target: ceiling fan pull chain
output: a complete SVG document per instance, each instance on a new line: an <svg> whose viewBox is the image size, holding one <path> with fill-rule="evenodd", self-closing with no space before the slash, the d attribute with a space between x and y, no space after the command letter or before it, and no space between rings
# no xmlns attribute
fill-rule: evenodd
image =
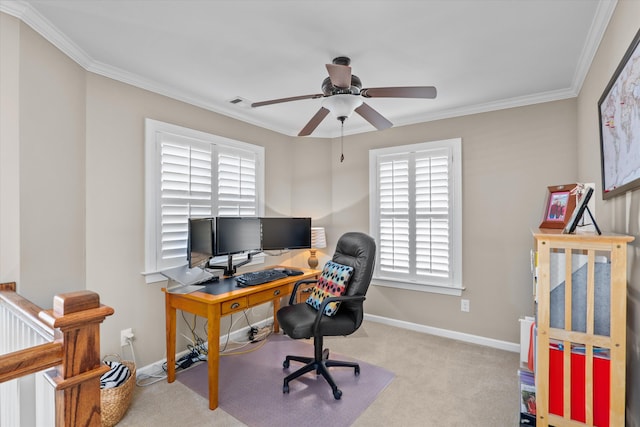
<svg viewBox="0 0 640 427"><path fill-rule="evenodd" d="M340 162L342 163L344 161L343 146L344 126L344 120L345 119L341 120L341 153Z"/></svg>

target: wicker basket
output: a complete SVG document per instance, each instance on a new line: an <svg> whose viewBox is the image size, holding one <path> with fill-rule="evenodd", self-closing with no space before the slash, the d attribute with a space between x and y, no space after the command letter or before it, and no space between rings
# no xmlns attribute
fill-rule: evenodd
<svg viewBox="0 0 640 427"><path fill-rule="evenodd" d="M130 361L121 361L121 363L127 366L130 370L130 374L126 381L121 386L110 388L100 390L101 394L101 419L103 427L111 427L115 425L122 419L130 404L136 382L136 370L134 362Z"/></svg>

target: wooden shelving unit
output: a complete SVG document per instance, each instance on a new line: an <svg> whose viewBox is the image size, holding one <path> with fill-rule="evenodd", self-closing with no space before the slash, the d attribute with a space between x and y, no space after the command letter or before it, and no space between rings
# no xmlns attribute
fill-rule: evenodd
<svg viewBox="0 0 640 427"><path fill-rule="evenodd" d="M533 230L534 243L538 254L537 315L536 384L537 426L594 426L594 352L608 351L610 355L608 418L608 425L612 427L625 427L625 364L626 354L627 244L635 238L624 235L562 234L562 230ZM596 305L595 290L595 257L605 256L610 264L610 279L609 336L597 335L594 330ZM586 331L577 331L572 328L572 258L573 253L587 256L586 303ZM551 304L551 274L553 253L564 254L564 328L550 326ZM560 342L562 355L562 416L549 412L549 390L550 342ZM573 345L584 349L584 422L572 420L572 387L571 370Z"/></svg>

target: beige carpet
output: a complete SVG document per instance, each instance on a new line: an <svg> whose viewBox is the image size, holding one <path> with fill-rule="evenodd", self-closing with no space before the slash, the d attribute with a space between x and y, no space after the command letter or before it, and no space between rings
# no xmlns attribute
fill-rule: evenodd
<svg viewBox="0 0 640 427"><path fill-rule="evenodd" d="M518 354L400 329L372 322L365 322L358 332L348 337L325 338L325 346L336 352L388 369L397 375L393 381L355 422L352 426L363 427L368 426L509 427L518 425L519 392L517 382ZM119 426L245 426L219 408L214 411L209 410L205 399L177 381L171 384L162 381L150 386L136 388L131 406ZM283 415L283 426L287 425Z"/></svg>

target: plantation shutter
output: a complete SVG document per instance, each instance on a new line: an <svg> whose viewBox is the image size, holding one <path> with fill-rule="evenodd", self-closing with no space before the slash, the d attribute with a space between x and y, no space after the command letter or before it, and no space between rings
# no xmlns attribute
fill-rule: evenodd
<svg viewBox="0 0 640 427"><path fill-rule="evenodd" d="M145 122L145 270L143 274L147 283L167 280L160 272L167 269L185 265L187 260L188 217L241 216L259 216L263 214L264 174L264 148L259 146L147 118Z"/></svg>
<svg viewBox="0 0 640 427"><path fill-rule="evenodd" d="M212 145L169 134L164 134L160 146L161 177L160 190L160 257L162 264L169 263L177 259L185 259L187 244L187 219L191 216L211 216L212 210Z"/></svg>
<svg viewBox="0 0 640 427"><path fill-rule="evenodd" d="M454 286L452 259L453 254L452 223L453 219L452 192L451 148L442 145L434 149L398 148L372 150L372 178L375 182L372 188L372 233L378 242L378 258L376 266L376 277L385 280L397 280L408 283L441 286ZM421 148L429 144L419 144Z"/></svg>
<svg viewBox="0 0 640 427"><path fill-rule="evenodd" d="M380 241L379 245L380 259L380 268L382 271L409 274L411 261L410 252L411 242L409 208L409 160L407 155L397 155L380 162L379 167L379 179Z"/></svg>
<svg viewBox="0 0 640 427"><path fill-rule="evenodd" d="M449 165L447 153L417 153L415 163L415 181L416 185L415 194L416 226L416 275L421 276L431 275L445 278L449 276L450 239L449 228L450 219L449 190Z"/></svg>
<svg viewBox="0 0 640 427"><path fill-rule="evenodd" d="M257 153L231 147L222 147L209 143L166 133L161 135L160 150L160 215L158 223L160 228L160 238L158 264L161 269L181 264L186 260L187 240L187 218L192 217L229 216L258 216L257 171Z"/></svg>
<svg viewBox="0 0 640 427"><path fill-rule="evenodd" d="M225 149L220 149L218 156L218 216L257 216L258 209L257 202L256 171L257 159L255 153L236 150Z"/></svg>

